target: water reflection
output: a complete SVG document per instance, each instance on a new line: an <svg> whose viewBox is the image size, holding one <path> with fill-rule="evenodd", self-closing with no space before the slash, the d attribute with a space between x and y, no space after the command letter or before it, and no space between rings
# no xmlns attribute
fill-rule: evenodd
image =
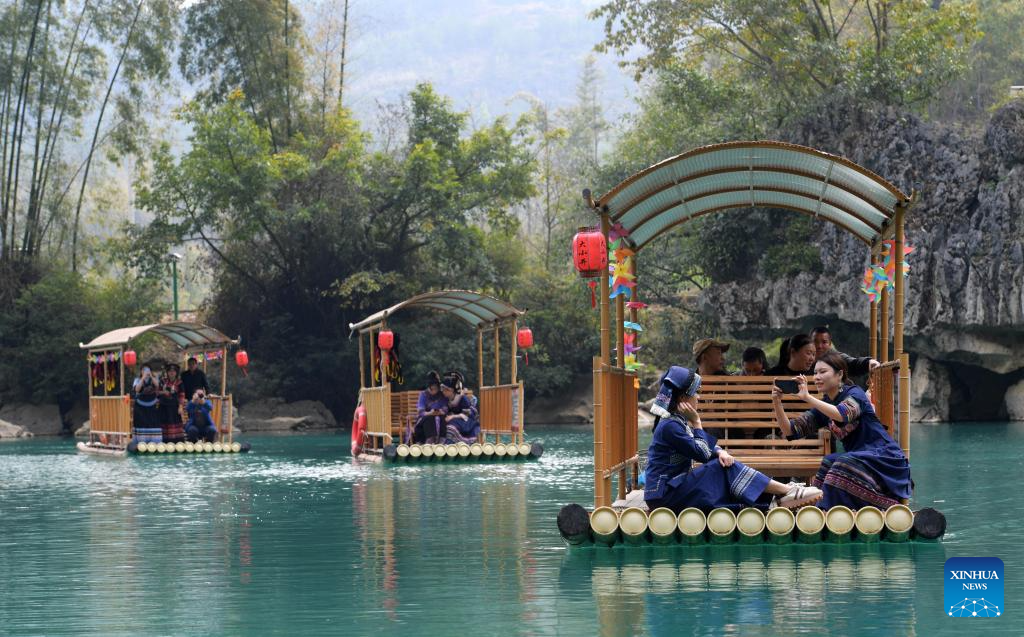
<svg viewBox="0 0 1024 637"><path fill-rule="evenodd" d="M842 545L814 545L772 546L599 548L569 552L563 560L561 581L563 595L572 596L566 588L590 584L600 635L674 635L690 633L733 634L790 634L801 631L817 632L826 629L833 634L916 634L918 577L915 554L923 550L938 554L934 559L944 559L941 545L900 544ZM872 616L863 612L864 606L885 607L884 616Z"/></svg>

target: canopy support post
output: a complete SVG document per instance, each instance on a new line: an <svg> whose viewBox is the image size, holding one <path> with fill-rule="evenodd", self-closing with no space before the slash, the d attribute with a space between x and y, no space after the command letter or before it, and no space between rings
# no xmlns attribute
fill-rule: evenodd
<svg viewBox="0 0 1024 637"><path fill-rule="evenodd" d="M376 376L374 372L376 356L376 350L374 336L374 331L373 327L370 327L367 332L369 340L370 362L369 367L370 371L369 386L371 388L376 386Z"/></svg>
<svg viewBox="0 0 1024 637"><path fill-rule="evenodd" d="M517 381L518 368L517 361L517 353L518 345L517 341L518 321L514 318L511 323L511 357L510 361L511 371L511 376L510 383L514 385Z"/></svg>
<svg viewBox="0 0 1024 637"><path fill-rule="evenodd" d="M605 365L610 365L610 326L609 289L608 273L602 271L599 275L600 293L600 314L601 362ZM601 223L601 231L607 245L610 228L610 220L607 212L602 211L600 215Z"/></svg>
<svg viewBox="0 0 1024 637"><path fill-rule="evenodd" d="M124 346L122 345L119 349L119 357L120 379L120 395L126 395L125 384L125 376L124 353Z"/></svg>
<svg viewBox="0 0 1024 637"><path fill-rule="evenodd" d="M880 356L877 360L881 362L886 362L890 360L889 355L889 292L887 286L882 290L881 301L881 308L879 320L880 324L878 343L878 352Z"/></svg>
<svg viewBox="0 0 1024 637"><path fill-rule="evenodd" d="M478 392L485 384L483 366L483 327L477 327L477 351L478 359L477 363L478 377Z"/></svg>
<svg viewBox="0 0 1024 637"><path fill-rule="evenodd" d="M878 299L876 295L870 303L869 326L869 353L870 357L879 361L878 346ZM873 252L871 255L871 267L877 265L877 257Z"/></svg>
<svg viewBox="0 0 1024 637"><path fill-rule="evenodd" d="M226 344L221 350L222 355L221 359L222 361L221 384L221 396L226 398L227 394L226 392L227 374L227 354L228 352Z"/></svg>
<svg viewBox="0 0 1024 637"><path fill-rule="evenodd" d="M625 310L624 297L620 293L616 298L616 327L615 331L616 335L616 366L623 369L625 364L624 349L624 332Z"/></svg>
<svg viewBox="0 0 1024 637"><path fill-rule="evenodd" d="M493 329L494 329L494 386L500 385L500 330L498 321L495 321Z"/></svg>
<svg viewBox="0 0 1024 637"><path fill-rule="evenodd" d="M365 386L364 378L365 372L365 364L364 345L361 332L358 336L359 373L359 385L361 391Z"/></svg>
<svg viewBox="0 0 1024 637"><path fill-rule="evenodd" d="M894 359L899 359L904 350L904 320L905 284L903 266L905 240L904 235L904 224L907 205L902 203L897 205L895 212L895 238L892 257L895 268L895 276L894 341Z"/></svg>

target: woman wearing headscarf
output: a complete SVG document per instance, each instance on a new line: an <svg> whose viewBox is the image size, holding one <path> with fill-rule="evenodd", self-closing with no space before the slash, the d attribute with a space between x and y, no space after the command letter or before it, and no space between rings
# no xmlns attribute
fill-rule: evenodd
<svg viewBox="0 0 1024 637"><path fill-rule="evenodd" d="M447 373L442 380L441 390L447 400L448 412L445 418L447 425L446 435L449 442L464 442L471 443L477 441L480 431L479 414L475 397L468 394L464 387L463 378L460 373L453 371Z"/></svg>
<svg viewBox="0 0 1024 637"><path fill-rule="evenodd" d="M134 398L133 419L134 439L139 442L153 442L158 443L163 441L163 433L161 425L162 418L159 406L159 381L152 371L149 365L141 367L140 376L133 381L132 394Z"/></svg>
<svg viewBox="0 0 1024 637"><path fill-rule="evenodd" d="M158 392L162 432L164 442L182 442L186 439L182 417L182 408L185 402L185 396L179 375L180 367L173 363L165 366L163 375L160 380Z"/></svg>
<svg viewBox="0 0 1024 637"><path fill-rule="evenodd" d="M417 421L413 430L413 442L419 444L431 441L444 440L446 433L446 425L444 421L444 417L448 410L448 402L441 390L441 380L439 375L435 370L428 373L425 389L419 395L417 407Z"/></svg>
<svg viewBox="0 0 1024 637"><path fill-rule="evenodd" d="M721 507L737 509L747 506L779 506L794 508L814 503L823 497L820 489L796 484L784 485L734 459L729 453L717 445L717 440L703 430L697 407L701 376L688 368L672 366L662 377L660 391L651 410L656 417L652 441L649 448L644 497L649 508L666 507L676 512L688 507L695 507L705 510Z"/></svg>

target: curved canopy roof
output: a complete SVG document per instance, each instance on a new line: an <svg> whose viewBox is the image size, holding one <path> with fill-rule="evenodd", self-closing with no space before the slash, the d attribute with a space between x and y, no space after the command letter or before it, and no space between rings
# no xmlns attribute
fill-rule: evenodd
<svg viewBox="0 0 1024 637"><path fill-rule="evenodd" d="M154 324L123 328L108 332L96 338L84 345L80 344L80 348L94 350L101 349L111 349L126 345L132 340L145 333L152 332L164 336L183 349L199 348L232 344L235 341L218 330L202 324L187 322L169 322L171 323Z"/></svg>
<svg viewBox="0 0 1024 637"><path fill-rule="evenodd" d="M612 221L620 223L629 233L630 242L638 249L675 226L704 215L733 208L756 207L784 208L822 218L843 228L869 245L874 244L893 219L897 205L906 205L911 198L876 174L841 157L803 146L773 141L727 142L703 147L667 159L628 178L599 199L594 206L607 209Z"/></svg>
<svg viewBox="0 0 1024 637"><path fill-rule="evenodd" d="M498 321L516 317L525 313L506 302L474 291L458 290L443 290L420 294L376 313L358 322L349 324L350 330L362 330L380 322L404 308L415 307L425 307L450 313L474 327L478 327Z"/></svg>

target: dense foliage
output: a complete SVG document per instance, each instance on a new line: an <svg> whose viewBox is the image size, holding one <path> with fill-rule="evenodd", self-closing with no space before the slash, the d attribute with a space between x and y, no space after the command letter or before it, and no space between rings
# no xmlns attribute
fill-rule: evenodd
<svg viewBox="0 0 1024 637"><path fill-rule="evenodd" d="M841 102L847 109L897 108L972 126L1006 98L1023 54L1024 4L1013 0L609 0L593 13L607 28L599 49L618 53L641 80L635 112L620 122L605 122L600 77L592 59L584 63L573 106L556 110L536 96L514 95L527 112L516 120L475 121L426 83L413 87L403 101L383 107L377 122L357 122L342 105L345 56L338 23L301 15L303 4L280 0L235 0L189 3L125 0L8 0L0 3L0 391L0 400L69 401L85 394L77 343L112 327L166 318L169 250L186 252L191 300L201 300L200 318L242 338L253 359L249 382L236 385L241 393L324 400L340 416L355 400L358 349L348 338L348 323L422 290L450 287L480 290L529 309L526 319L538 338L524 374L531 392L557 393L588 371L597 340L587 287L568 268L567 242L578 226L595 222L580 204L583 187L600 193L639 169L695 146L729 140L774 137ZM651 304L641 359L661 366L684 359L689 342L718 329L693 301L702 288L751 276L781 277L821 267L814 221L780 210L703 217L644 250L639 295ZM407 387L416 387L429 369L463 368L475 384L475 341L471 329L436 314L416 313L398 319ZM113 181L99 178L117 164L133 166L136 223L111 228L103 214L119 194ZM195 98L187 104L165 104L160 87L171 80L172 53ZM154 112L171 106L185 145L148 126Z"/></svg>

